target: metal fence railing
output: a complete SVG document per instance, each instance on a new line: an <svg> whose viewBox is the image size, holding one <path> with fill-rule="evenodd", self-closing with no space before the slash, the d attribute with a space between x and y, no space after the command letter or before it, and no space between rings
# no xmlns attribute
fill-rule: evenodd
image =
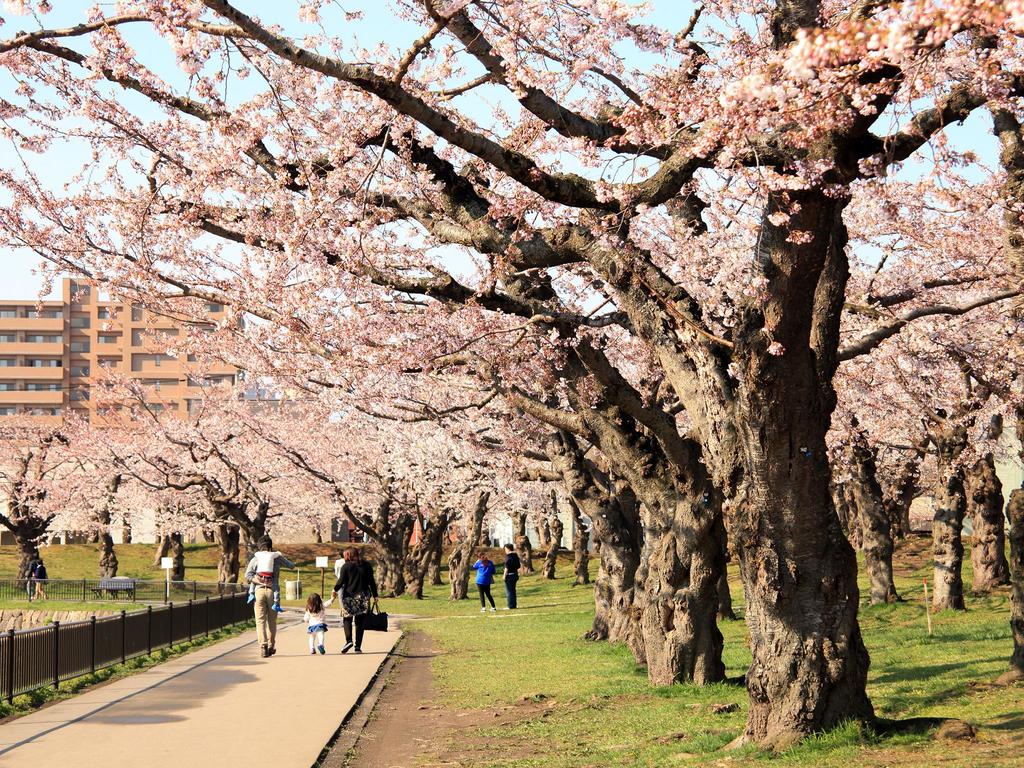
<svg viewBox="0 0 1024 768"><path fill-rule="evenodd" d="M252 613L246 602L246 593L240 593L147 607L143 610L69 623L54 622L49 625L0 633L0 694L11 703L15 696L65 681L205 635L212 631L250 620Z"/></svg>
<svg viewBox="0 0 1024 768"><path fill-rule="evenodd" d="M62 580L52 579L39 583L48 600L71 602L103 601L108 602L177 602L235 594L246 590L245 584L187 581L147 580L124 578L93 580ZM35 584L26 580L0 579L0 600L28 601L30 588L35 595ZM45 601L39 601L41 610L45 605Z"/></svg>

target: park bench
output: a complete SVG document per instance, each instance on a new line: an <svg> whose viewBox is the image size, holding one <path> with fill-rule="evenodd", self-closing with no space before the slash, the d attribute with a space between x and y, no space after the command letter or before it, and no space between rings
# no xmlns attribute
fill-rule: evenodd
<svg viewBox="0 0 1024 768"><path fill-rule="evenodd" d="M102 599L105 593L109 598L116 599L120 596L134 601L136 594L136 580L125 577L113 577L115 578L102 579L98 582L98 586L92 588L93 595L98 599Z"/></svg>

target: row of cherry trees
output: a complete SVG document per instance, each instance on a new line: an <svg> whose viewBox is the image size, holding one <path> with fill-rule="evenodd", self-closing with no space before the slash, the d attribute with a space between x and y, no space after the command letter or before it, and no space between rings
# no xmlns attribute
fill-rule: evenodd
<svg viewBox="0 0 1024 768"><path fill-rule="evenodd" d="M221 331L233 363L322 403L321 427L333 417L352 429L334 450L311 450L287 430L161 428L189 459L120 456L122 470L149 490L190 491L251 537L274 507L258 500L281 474L314 477L374 541L392 540L396 509L422 509L419 470L454 479L423 497L435 512L490 504L494 487L535 477L555 483L591 521L600 556L594 636L626 640L657 682L722 680L720 611L727 551L738 559L753 654L746 739L777 746L849 719L874 718L865 687L869 658L858 624L857 562L846 531L858 530L869 558L873 600L891 600L891 531L933 462L937 567L953 574L968 494L987 558L998 548L991 477L999 413L1017 420L1024 155L1020 144L1022 3L987 0L871 2L708 2L662 26L643 22L643 7L620 1L534 3L517 0L395 1L395 38L369 52L346 44L342 31L359 17L316 2L297 2L284 19L260 20L228 0L121 2L115 14L47 25L48 3L33 3L41 19L0 43L4 63L20 86L8 95L9 135L26 161L1 172L12 202L0 215L8 241L149 306L185 314L212 300L230 307ZM54 192L27 155L67 144L85 149L83 173ZM964 119L991 123L999 164L957 150L947 128ZM253 439L274 456L243 480L233 448ZM179 68L169 72L130 39L139 34L171 49ZM943 583L938 605L957 607L956 579ZM223 463L215 483L193 466ZM428 441L409 440L420 429L440 430Z"/></svg>

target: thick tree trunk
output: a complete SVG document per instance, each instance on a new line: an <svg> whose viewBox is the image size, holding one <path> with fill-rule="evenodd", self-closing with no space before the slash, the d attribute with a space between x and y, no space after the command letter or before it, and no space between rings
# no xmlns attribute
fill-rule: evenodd
<svg viewBox="0 0 1024 768"><path fill-rule="evenodd" d="M539 517L535 525L535 532L538 542L538 549L546 552L550 544L550 530L547 517Z"/></svg>
<svg viewBox="0 0 1024 768"><path fill-rule="evenodd" d="M528 517L527 513L522 510L517 510L512 513L512 517L514 530L514 545L522 565L522 570L524 574L530 574L534 573L534 568L532 558L532 545L527 533Z"/></svg>
<svg viewBox="0 0 1024 768"><path fill-rule="evenodd" d="M996 473L993 453L988 453L975 463L967 477L967 489L968 512L971 516L973 530L971 556L973 567L973 592L988 592L994 587L1008 584L1010 580L1009 566L1005 553L1005 530L1002 485Z"/></svg>
<svg viewBox="0 0 1024 768"><path fill-rule="evenodd" d="M234 584L238 582L239 574L239 559L240 533L237 525L219 524L216 530L216 536L220 551L218 563L218 582L225 584Z"/></svg>
<svg viewBox="0 0 1024 768"><path fill-rule="evenodd" d="M477 498L469 528L464 537L455 547L449 558L449 577L451 590L449 599L453 601L467 599L470 573L470 567L474 561L473 554L476 548L490 496L490 492L481 492Z"/></svg>
<svg viewBox="0 0 1024 768"><path fill-rule="evenodd" d="M100 545L99 578L104 579L116 577L118 571L119 563L115 551L113 538L107 529L100 534Z"/></svg>
<svg viewBox="0 0 1024 768"><path fill-rule="evenodd" d="M1009 536L1011 580L1011 614L1010 623L1013 640L1013 649L1010 660L1010 671L1003 677L1012 680L1024 679L1024 489L1016 489L1011 494L1007 512L1010 520Z"/></svg>
<svg viewBox="0 0 1024 768"><path fill-rule="evenodd" d="M860 549L863 543L862 539L861 522L852 495L849 483L845 482L833 482L831 491L837 514L841 527L852 546L856 549Z"/></svg>
<svg viewBox="0 0 1024 768"><path fill-rule="evenodd" d="M107 494L103 506L97 516L98 532L98 542L100 546L99 577L103 579L116 577L119 564L115 553L113 539L110 533L111 519L111 509L118 491L121 485L122 479L120 475L114 475L107 484Z"/></svg>
<svg viewBox="0 0 1024 768"><path fill-rule="evenodd" d="M961 610L965 609L962 575L963 546L962 529L966 508L966 496L962 473L956 462L966 445L967 439L966 428L959 426L943 431L936 441L938 456L938 484L934 493L933 544L934 565L933 610Z"/></svg>
<svg viewBox="0 0 1024 768"><path fill-rule="evenodd" d="M586 585L590 583L589 566L589 548L590 532L585 526L582 513L577 503L570 497L569 503L572 510L574 523L573 540L575 585Z"/></svg>
<svg viewBox="0 0 1024 768"><path fill-rule="evenodd" d="M877 464L875 452L855 422L854 427L857 432L849 452L849 459L852 476L849 485L851 507L860 520L866 569L870 586L870 603L874 605L894 602L899 599L894 585L892 561L894 546L891 530L891 522L886 513L881 486L877 478Z"/></svg>
<svg viewBox="0 0 1024 768"><path fill-rule="evenodd" d="M421 525L421 538L411 549L407 558L406 576L407 590L416 599L423 599L424 584L432 563L437 555L447 529L449 516L446 511L438 517Z"/></svg>
<svg viewBox="0 0 1024 768"><path fill-rule="evenodd" d="M729 466L729 443L707 450L718 477L729 478L742 468L733 541L740 560L753 661L746 676L749 699L747 727L742 740L780 749L810 734L850 721L871 721L875 715L865 690L869 661L857 619L859 598L856 556L839 523L829 488L831 479L825 440L836 403L832 382L837 364L838 337L848 271L845 251L847 236L842 220L844 201L817 189L770 196L762 222L758 258L770 280L762 303L749 311L735 329L733 358L741 372L731 409L741 467ZM790 215L787 223L777 226L770 219L777 211ZM782 347L783 355L773 355L765 330ZM809 238L792 239L794 231L808 232Z"/></svg>
<svg viewBox="0 0 1024 768"><path fill-rule="evenodd" d="M174 566L171 572L171 581L185 581L184 548L183 537L180 532L175 532L170 535L170 555L173 559Z"/></svg>
<svg viewBox="0 0 1024 768"><path fill-rule="evenodd" d="M30 565L34 561L40 559L40 554L38 546L38 540L35 536L33 531L30 530L23 533L14 530L15 542L18 548L19 555L18 568L18 580L23 582L28 579Z"/></svg>
<svg viewBox="0 0 1024 768"><path fill-rule="evenodd" d="M642 640L650 681L655 685L669 685L681 682L708 684L723 680L726 674L722 659L723 639L717 624L720 579L724 571L724 550L725 532L720 510L705 479L699 485L695 485L689 498L666 500L663 510L642 505L643 549L636 577L633 612ZM707 530L683 529L677 505L689 505L694 509L684 519L709 519Z"/></svg>
<svg viewBox="0 0 1024 768"><path fill-rule="evenodd" d="M910 519L910 509L913 501L920 493L920 466L925 453L926 444L921 444L911 457L904 460L889 493L885 497L885 503L886 515L891 522L894 535L899 538L903 538L911 534Z"/></svg>
<svg viewBox="0 0 1024 768"><path fill-rule="evenodd" d="M431 553L427 571L427 579L430 585L435 586L439 586L443 584L441 569L441 564L443 556L444 536L442 536Z"/></svg>

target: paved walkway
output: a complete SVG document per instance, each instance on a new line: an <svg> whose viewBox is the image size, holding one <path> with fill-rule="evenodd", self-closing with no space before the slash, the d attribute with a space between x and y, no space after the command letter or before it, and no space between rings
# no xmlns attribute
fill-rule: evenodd
<svg viewBox="0 0 1024 768"><path fill-rule="evenodd" d="M259 659L254 630L56 704L0 726L0 766L74 766L80 768L198 768L209 765L238 767L310 768L398 640L400 632L366 632L363 655L338 653L344 637L338 620L334 618L327 636L329 654L309 657L305 627L298 623L279 628L276 657ZM302 615L288 610L284 619Z"/></svg>

